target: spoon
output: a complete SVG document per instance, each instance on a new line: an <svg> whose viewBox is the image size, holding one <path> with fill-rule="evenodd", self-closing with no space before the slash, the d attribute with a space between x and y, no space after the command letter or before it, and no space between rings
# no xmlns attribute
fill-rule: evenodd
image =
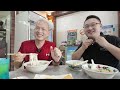
<svg viewBox="0 0 120 90"><path fill-rule="evenodd" d="M93 59L91 59L92 65L94 65L95 64Z"/></svg>
<svg viewBox="0 0 120 90"><path fill-rule="evenodd" d="M91 68L92 70L96 70L97 68L96 69L96 64L95 64L93 59L91 59L92 64Z"/></svg>

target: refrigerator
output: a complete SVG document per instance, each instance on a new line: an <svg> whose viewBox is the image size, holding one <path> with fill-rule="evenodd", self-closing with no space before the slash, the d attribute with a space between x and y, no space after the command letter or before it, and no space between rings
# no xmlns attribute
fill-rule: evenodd
<svg viewBox="0 0 120 90"><path fill-rule="evenodd" d="M31 40L34 39L34 34L35 22L40 19L46 19L46 18L32 11L26 11L22 12L16 15L15 22L15 38L14 47L14 51L15 53L18 52L19 49L22 42L27 40ZM48 38L49 41L53 41L53 31L50 31L50 34Z"/></svg>
<svg viewBox="0 0 120 90"><path fill-rule="evenodd" d="M72 60L72 55L78 47L79 46L66 46L65 55L66 61L71 60Z"/></svg>

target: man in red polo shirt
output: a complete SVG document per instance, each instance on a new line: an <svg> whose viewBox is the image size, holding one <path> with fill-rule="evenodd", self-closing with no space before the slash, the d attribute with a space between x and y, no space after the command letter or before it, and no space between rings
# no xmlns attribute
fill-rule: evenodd
<svg viewBox="0 0 120 90"><path fill-rule="evenodd" d="M43 19L38 21L37 20L36 25L34 31L35 40L31 40L25 41L21 43L21 46L18 52L17 54L16 52L16 54L12 56L12 59L17 61L21 61L21 60L25 62L29 61L29 55L25 55L25 54L29 53L27 54L32 53L37 53L38 55L38 60L53 60L53 64L59 64L59 61L62 55L61 51L56 47L55 43L48 41L47 42L48 35L49 37L50 30L54 29L53 28L52 25L54 25L49 22L50 21L44 20Z"/></svg>

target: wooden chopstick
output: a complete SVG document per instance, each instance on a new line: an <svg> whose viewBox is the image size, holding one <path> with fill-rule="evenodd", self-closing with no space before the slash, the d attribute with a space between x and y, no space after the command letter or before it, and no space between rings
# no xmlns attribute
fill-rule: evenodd
<svg viewBox="0 0 120 90"><path fill-rule="evenodd" d="M15 55L17 53L7 53L7 55ZM23 53L21 54L29 55L31 54Z"/></svg>

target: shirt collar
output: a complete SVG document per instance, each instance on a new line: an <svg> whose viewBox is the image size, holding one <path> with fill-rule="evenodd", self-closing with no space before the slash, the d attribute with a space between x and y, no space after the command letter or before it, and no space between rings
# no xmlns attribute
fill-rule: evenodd
<svg viewBox="0 0 120 90"><path fill-rule="evenodd" d="M106 37L105 36L102 32L101 33L100 31L100 36Z"/></svg>

